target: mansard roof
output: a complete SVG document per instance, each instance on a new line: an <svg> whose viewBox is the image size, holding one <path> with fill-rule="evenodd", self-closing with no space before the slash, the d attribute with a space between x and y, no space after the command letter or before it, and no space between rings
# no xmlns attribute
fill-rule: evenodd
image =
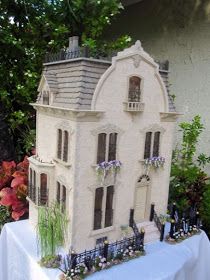
<svg viewBox="0 0 210 280"><path fill-rule="evenodd" d="M82 57L67 59L66 60L50 62L44 64L43 76L45 79L49 87L49 89L54 95L52 106L72 109L89 110L91 109L91 104L93 96L95 90L99 80L104 73L111 65L111 61L107 61L102 59L97 59ZM170 96L169 91L168 74L169 72L167 68L164 64L160 64L159 71L168 93L169 112L176 112L172 97ZM152 64L157 65L150 56L141 49L143 54ZM135 45L129 48L127 52L133 51ZM116 58L124 54L125 51L118 53L118 56ZM40 91L40 85L38 90Z"/></svg>

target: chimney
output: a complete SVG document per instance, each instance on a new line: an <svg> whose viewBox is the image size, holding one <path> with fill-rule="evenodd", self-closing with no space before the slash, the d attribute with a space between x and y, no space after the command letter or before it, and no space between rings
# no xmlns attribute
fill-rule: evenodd
<svg viewBox="0 0 210 280"><path fill-rule="evenodd" d="M77 51L79 48L79 37L77 36L73 36L69 38L69 45L68 50L71 52Z"/></svg>

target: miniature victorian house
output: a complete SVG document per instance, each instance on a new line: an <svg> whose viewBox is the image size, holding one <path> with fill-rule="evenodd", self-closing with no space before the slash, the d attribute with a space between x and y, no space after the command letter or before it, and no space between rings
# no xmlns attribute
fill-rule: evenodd
<svg viewBox="0 0 210 280"><path fill-rule="evenodd" d="M173 134L174 125L177 115L163 79L168 78L165 70L159 70L159 66L143 49L139 41L131 47L119 53L111 61L88 57L82 53L77 43L77 38L73 37L69 48L61 57L51 57L49 62L45 63L41 80L39 85L37 102L31 105L36 109L37 119L36 154L30 158L29 184L30 220L35 226L37 219L37 210L40 205L48 205L54 201L60 203L62 211L65 208L69 219L68 234L68 245L78 252L92 248L103 240L116 240L122 237L122 227L129 224L130 210L134 208L134 219L138 226L143 225L149 238L149 227L156 239L156 227L149 221L151 203L155 204L156 213L166 213L167 205ZM165 161L162 167L156 168L145 166L145 159L164 157Z"/></svg>

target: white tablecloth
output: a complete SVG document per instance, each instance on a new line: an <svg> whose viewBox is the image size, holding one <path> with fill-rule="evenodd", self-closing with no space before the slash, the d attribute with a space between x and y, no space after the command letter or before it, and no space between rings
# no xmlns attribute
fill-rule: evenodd
<svg viewBox="0 0 210 280"><path fill-rule="evenodd" d="M192 237L176 245L172 245L158 241L152 244L146 245L146 249L147 255L100 272L95 273L87 278L89 280L210 280L210 243L204 232L200 234ZM61 271L54 269L42 269L37 263L39 258L37 255L37 243L35 233L30 226L27 219L24 221L16 222L5 225L0 236L0 280L53 280L57 279Z"/></svg>

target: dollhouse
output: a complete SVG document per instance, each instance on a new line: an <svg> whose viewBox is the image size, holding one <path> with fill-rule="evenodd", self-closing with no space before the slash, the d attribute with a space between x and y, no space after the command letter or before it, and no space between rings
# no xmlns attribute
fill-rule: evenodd
<svg viewBox="0 0 210 280"><path fill-rule="evenodd" d="M79 54L78 37L71 37L69 48L61 58L57 57L44 64L44 69L38 89L39 94L36 103L32 104L36 111L37 117L36 155L30 157L29 182L30 223L35 225L37 220L37 210L40 205L49 205L53 200L61 204L61 211L65 209L69 218L68 235L68 245L78 252L92 248L103 240L116 240L122 237L122 228L129 224L130 209L134 209L134 220L139 227L144 225L146 233L146 240L158 238L157 229L153 223L149 221L151 203L154 203L157 214L166 213L167 205L174 125L178 115L163 80L165 73L159 69L159 65L144 51L139 40L129 48L120 52L110 61L100 58L94 58ZM149 168L144 165L145 159L164 157L164 165L160 168Z"/></svg>

